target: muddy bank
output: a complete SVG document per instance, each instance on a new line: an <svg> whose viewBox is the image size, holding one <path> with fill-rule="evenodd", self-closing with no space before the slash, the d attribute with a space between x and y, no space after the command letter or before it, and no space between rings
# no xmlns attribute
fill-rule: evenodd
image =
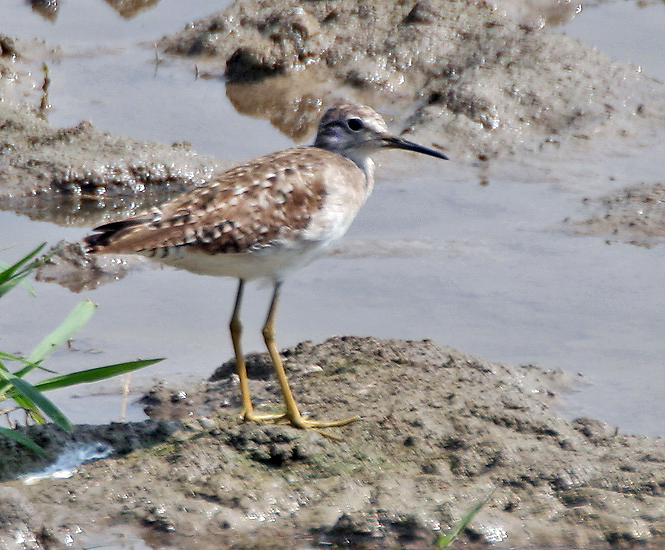
<svg viewBox="0 0 665 550"><path fill-rule="evenodd" d="M99 221L102 210L110 206L116 209L116 215L133 212L142 207L147 207L187 188L207 182L217 170L228 168L229 164L199 154L187 143L162 144L139 141L128 137L116 136L96 130L89 122L83 121L71 128L57 128L48 123L48 75L40 67L42 62L56 65L61 54L57 48L50 48L38 41L13 40L7 37L0 37L0 151L0 209L11 210L37 219L70 225L91 225Z"/></svg>
<svg viewBox="0 0 665 550"><path fill-rule="evenodd" d="M564 144L577 148L580 143L603 136L623 139L635 135L648 116L663 116L662 85L641 75L636 68L615 63L593 48L565 35L550 32L543 23L521 24L504 14L512 10L469 0L425 0L418 2L372 3L352 0L319 2L255 0L235 3L225 11L191 24L178 34L164 38L161 44L166 53L195 56L198 63L207 60L214 71L228 78L227 95L240 111L265 116L289 135L300 135L326 104L339 97L351 97L391 112L415 139L436 143L457 158L468 156L484 158L526 150L557 149ZM290 83L287 95L260 93L273 87L271 77L278 77L277 85L285 88L284 79Z"/></svg>
<svg viewBox="0 0 665 550"><path fill-rule="evenodd" d="M594 213L585 220L569 219L565 220L565 227L576 234L585 235L593 235L605 238L609 242L619 241L649 247L662 243L665 239L665 185L661 183L648 184L644 183L626 188L599 199L584 199L585 208Z"/></svg>
<svg viewBox="0 0 665 550"><path fill-rule="evenodd" d="M205 183L220 167L220 162L199 155L187 144L164 145L145 142L100 132L85 120L73 128L55 128L24 105L21 109L0 102L0 208L15 211L37 219L54 221L69 224L90 224L85 211L96 211L96 215L110 203L122 213L124 207L132 211L137 208L136 197L141 197L140 204L149 205L193 185ZM52 195L60 195L59 209L53 208Z"/></svg>
<svg viewBox="0 0 665 550"><path fill-rule="evenodd" d="M482 3L428 1L387 5L305 3L290 2L277 5L266 2L243 2L189 26L176 36L165 38L161 44L166 53L194 55L200 69L227 75L226 93L240 113L266 118L296 140L308 139L328 101L349 97L370 103L394 118L393 129L405 128L417 140L449 151L457 164L470 154L486 161L496 155L539 149L538 166L566 163L574 175L588 159L569 160L570 148L598 152L610 134L622 145L657 139L653 129L663 122L662 86L629 67L615 64L594 49L568 37L550 32L546 26L518 23L503 13L513 13L515 4L505 3L497 11ZM0 93L11 100L0 104L0 208L60 224L92 226L109 217L120 218L163 201L189 187L204 183L230 163L197 154L187 143L155 144L99 132L86 122L62 130L49 125L39 107L44 86L39 60L57 64L59 50L34 41L14 41L5 37L0 63ZM533 160L519 153L516 167L499 166L498 171L533 172ZM541 8L529 8L529 13L542 14Z"/></svg>
<svg viewBox="0 0 665 550"><path fill-rule="evenodd" d="M194 388L158 386L145 399L152 415L182 419L180 430L121 451L117 456L79 467L79 474L68 480L48 479L27 487L17 480L9 483L42 518L41 529L59 541L75 524L100 529L119 521L149 528L162 544L177 546L259 548L269 539L272 548L303 548L326 543L351 544L356 548L428 548L436 532L450 528L490 487L497 487L492 499L466 530L465 539L515 546L583 548L662 540L665 529L664 473L665 447L663 440L625 436L605 424L591 419L565 420L554 409L557 393L575 381L560 372L546 372L534 366L514 367L487 362L426 341L412 342L347 337L331 339L320 345L304 343L283 352L301 408L319 419L359 414L363 420L337 431L344 439L340 442L285 426L246 424L238 422L238 390L231 375L232 362L221 367L211 380ZM259 410L276 410L281 401L265 355L253 355L249 361L252 391ZM98 428L102 441L110 428ZM112 431L121 435L123 426L115 424ZM79 428L92 435L95 428Z"/></svg>

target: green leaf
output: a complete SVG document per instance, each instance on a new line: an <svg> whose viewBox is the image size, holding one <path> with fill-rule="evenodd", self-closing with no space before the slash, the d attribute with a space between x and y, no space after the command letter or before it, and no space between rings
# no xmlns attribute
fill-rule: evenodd
<svg viewBox="0 0 665 550"><path fill-rule="evenodd" d="M91 301L86 299L79 303L63 322L51 333L47 337L43 339L28 357L26 361L30 363L39 363L57 348L68 340L87 322L94 313L97 306Z"/></svg>
<svg viewBox="0 0 665 550"><path fill-rule="evenodd" d="M34 387L40 391L48 391L82 383L86 383L98 381L129 372L151 365L164 360L164 358L155 358L157 359L139 360L90 369L55 377L36 383Z"/></svg>
<svg viewBox="0 0 665 550"><path fill-rule="evenodd" d="M22 357L11 354L1 351L0 352L0 358L16 361L25 362L27 361Z"/></svg>
<svg viewBox="0 0 665 550"><path fill-rule="evenodd" d="M26 414L35 422L39 424L44 424L46 420L45 416L40 412L36 405L27 399L19 395L14 395L13 398L18 406L19 408L23 409ZM14 392L16 390L9 384L9 385Z"/></svg>
<svg viewBox="0 0 665 550"><path fill-rule="evenodd" d="M43 456L47 453L33 441L28 437L22 433L16 430L0 427L0 434L6 437L14 440L28 448L34 452Z"/></svg>
<svg viewBox="0 0 665 550"><path fill-rule="evenodd" d="M19 378L10 373L0 370L0 377L4 379L15 387L17 395L16 398L20 398L29 401L33 406L38 408L46 415L51 418L56 425L67 431L72 431L72 425L65 415L48 399L44 396L31 384L26 381Z"/></svg>
<svg viewBox="0 0 665 550"><path fill-rule="evenodd" d="M10 384L8 384L11 388L7 396L13 398L17 405L25 411L37 424L44 424L47 420L35 404L27 398L17 393L15 388Z"/></svg>
<svg viewBox="0 0 665 550"><path fill-rule="evenodd" d="M5 294L20 282L32 297L37 295L31 285L25 280L25 276L27 275L29 271L25 273L15 277L16 280L9 283L4 283L0 284L0 297ZM0 269L5 270L11 266L3 262L0 262ZM0 275L5 273L3 271Z"/></svg>
<svg viewBox="0 0 665 550"><path fill-rule="evenodd" d="M38 369L52 374L56 374L56 371L51 370L46 368L42 365L33 363L22 357L0 351L0 359L4 359L18 362L22 363L26 365L23 369L14 372L14 375L20 378L24 376L28 372L33 369L38 368Z"/></svg>
<svg viewBox="0 0 665 550"><path fill-rule="evenodd" d="M9 280L21 267L37 255L46 245L46 243L43 243L23 258L10 266L5 268L0 274L0 284L2 284Z"/></svg>
<svg viewBox="0 0 665 550"><path fill-rule="evenodd" d="M5 384L0 384L0 400L5 399L5 393L10 386L8 383L3 383ZM0 379L2 376L2 374L6 373L11 374L10 372L0 360Z"/></svg>
<svg viewBox="0 0 665 550"><path fill-rule="evenodd" d="M36 260L24 267L23 266L32 260L46 246L46 242L42 244L19 261L8 267L4 267L0 274L0 298L12 289L28 275L32 270L52 256L56 252L55 250L37 260Z"/></svg>
<svg viewBox="0 0 665 550"><path fill-rule="evenodd" d="M438 536L435 541L436 548L447 548L459 535L463 531L473 518L487 502L491 497L495 490L494 486L486 495L477 502L473 507L451 531L447 534Z"/></svg>

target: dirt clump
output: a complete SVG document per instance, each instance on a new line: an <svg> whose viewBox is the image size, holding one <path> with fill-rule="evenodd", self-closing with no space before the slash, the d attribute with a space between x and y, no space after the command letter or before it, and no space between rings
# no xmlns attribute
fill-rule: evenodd
<svg viewBox="0 0 665 550"><path fill-rule="evenodd" d="M157 387L147 398L153 414L180 418L180 428L166 437L136 446L131 453L79 466L79 474L68 480L46 479L31 487L12 482L57 534L65 524L61 502L68 502L66 514L89 526L81 517L119 521L149 528L164 544L187 547L193 541L202 546L256 548L268 539L272 548L303 548L324 544L352 544L355 548L428 547L436 533L451 527L493 486L496 491L465 532L471 540L526 546L576 548L661 540L665 529L664 473L665 447L663 440L625 436L601 422L589 419L565 420L554 409L557 393L574 382L569 376L531 366L514 367L487 362L426 341L413 342L339 336L317 345L307 342L283 351L292 384L303 411L320 419L359 414L362 420L336 431L342 442L282 425L241 423L237 417L239 394L228 363L208 381L193 388ZM268 375L268 357L254 354L249 361L252 391L258 411L274 411L282 405L276 381Z"/></svg>
<svg viewBox="0 0 665 550"><path fill-rule="evenodd" d="M565 143L592 140L605 133L617 137L632 136L649 110L663 111L661 84L641 76L636 68L614 63L597 50L566 35L548 32L544 25L520 24L489 3L466 0L431 0L373 3L350 0L310 2L299 0L253 0L235 3L222 12L190 24L179 34L162 39L162 48L170 54L196 56L197 62L206 61L229 79L227 94L241 111L261 112L289 135L302 134L302 129L327 103L346 96L368 102L395 115L418 140L439 143L456 158L471 155L485 158L525 150L556 149ZM260 93L260 88L273 89L272 76L281 88L285 78L291 83L288 94ZM285 114L281 122L275 110Z"/></svg>
<svg viewBox="0 0 665 550"><path fill-rule="evenodd" d="M217 171L228 168L229 164L196 153L188 143L156 144L101 132L85 120L71 128L55 128L47 121L48 99L47 73L39 68L38 59L56 63L61 55L57 48L51 50L39 41L13 40L7 37L0 38L0 209L13 211L37 219L69 225L93 225L103 219L105 210L113 207L116 215L126 215L160 202L190 187L208 182Z"/></svg>
<svg viewBox="0 0 665 550"><path fill-rule="evenodd" d="M104 284L122 279L133 266L155 267L147 260L139 256L124 256L120 258L113 258L108 256L87 254L83 242L72 243L62 240L52 247L49 251L50 257L36 269L35 277L37 281L46 282L54 282L76 293L86 290L92 290Z"/></svg>
<svg viewBox="0 0 665 550"><path fill-rule="evenodd" d="M665 184L659 182L651 184L642 183L613 193L598 199L584 199L585 206L596 211L592 216L584 220L567 219L565 225L577 234L586 235L597 235L606 238L607 242L625 242L641 246L650 247L663 242L665 238Z"/></svg>
<svg viewBox="0 0 665 550"><path fill-rule="evenodd" d="M176 186L182 191L186 185L206 181L214 170L215 164L211 159L200 157L186 145L176 144L172 146L147 143L99 132L85 121L72 128L55 128L25 107L21 109L0 103L0 148L3 160L0 166L0 199L13 199L49 193L59 193L91 200L102 200L108 195L142 192L150 185Z"/></svg>
<svg viewBox="0 0 665 550"><path fill-rule="evenodd" d="M127 216L165 201L189 188L206 183L218 172L228 168L230 164L197 154L189 144L179 143L168 145L145 142L100 132L85 120L72 128L55 128L25 104L19 107L0 102L0 210L8 210L37 220L72 226L94 226L106 219Z"/></svg>

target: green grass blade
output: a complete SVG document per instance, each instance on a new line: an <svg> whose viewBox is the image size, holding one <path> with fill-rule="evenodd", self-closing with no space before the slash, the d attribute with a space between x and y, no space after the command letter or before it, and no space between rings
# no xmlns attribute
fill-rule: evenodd
<svg viewBox="0 0 665 550"><path fill-rule="evenodd" d="M4 436L18 442L37 454L44 455L47 453L44 450L28 437L22 433L16 430L0 427L0 436Z"/></svg>
<svg viewBox="0 0 665 550"><path fill-rule="evenodd" d="M0 283L0 298L6 294L16 286L26 277L28 273L13 276L4 282ZM32 289L30 289L30 290L32 294Z"/></svg>
<svg viewBox="0 0 665 550"><path fill-rule="evenodd" d="M27 366L23 369L14 372L14 375L20 378L24 376L28 372L33 369L38 368L38 369L52 374L56 374L56 371L46 368L42 365L33 363L22 357L4 352L0 350L0 359L10 360L22 363Z"/></svg>
<svg viewBox="0 0 665 550"><path fill-rule="evenodd" d="M22 266L38 255L41 250L46 246L46 243L43 243L23 258L10 266L3 269L0 273L0 285L4 283L10 279Z"/></svg>
<svg viewBox="0 0 665 550"><path fill-rule="evenodd" d="M79 303L67 317L55 330L42 340L28 357L27 361L31 363L39 363L57 348L68 340L87 322L94 313L97 306L89 300L86 299Z"/></svg>
<svg viewBox="0 0 665 550"><path fill-rule="evenodd" d="M0 351L0 358L8 360L10 360L22 362L26 362L26 360L22 357L7 353L7 352Z"/></svg>
<svg viewBox="0 0 665 550"><path fill-rule="evenodd" d="M44 396L31 384L26 381L16 377L10 373L0 370L0 376L15 387L18 397L29 402L33 406L39 409L47 416L52 419L55 424L66 431L72 431L72 425L65 415L48 399Z"/></svg>
<svg viewBox="0 0 665 550"><path fill-rule="evenodd" d="M73 373L55 377L36 383L34 387L40 391L46 391L65 387L78 384L98 381L129 372L154 364L163 360L163 358L140 360L122 363L80 371Z"/></svg>
<svg viewBox="0 0 665 550"><path fill-rule="evenodd" d="M26 398L22 396L17 394L15 389L10 385L11 391L15 393L11 396L19 407L23 409L36 423L41 424L45 423L46 419L42 413L39 410L36 405Z"/></svg>
<svg viewBox="0 0 665 550"><path fill-rule="evenodd" d="M33 269L43 262L41 260L38 262L36 261L33 265L26 267L25 270L15 276L16 281L11 283L9 287L2 293L5 294L20 282L24 287L27 291L30 294L34 297L36 294L32 286L27 282L26 277ZM10 267L9 265L4 263L5 262L0 262L0 270L5 270ZM4 282L0 287L1 289L5 284Z"/></svg>
<svg viewBox="0 0 665 550"><path fill-rule="evenodd" d="M44 417L41 413L36 405L26 397L19 393L11 381L12 378L20 378L15 374L10 372L1 361L0 364L0 380L4 380L4 383L0 383L0 401L9 398L13 398L18 406L23 409L38 423L44 423L45 421Z"/></svg>
<svg viewBox="0 0 665 550"><path fill-rule="evenodd" d="M17 262L12 265L3 268L0 272L0 298L16 286L20 282L36 267L52 256L55 251L25 266L29 262L42 251L46 243L42 243L41 245Z"/></svg>
<svg viewBox="0 0 665 550"><path fill-rule="evenodd" d="M10 386L9 384L5 382L6 383L0 383L0 401L6 398L5 394L7 390ZM11 374L10 372L0 360L0 378L4 380L4 376L2 375L6 374L4 373Z"/></svg>
<svg viewBox="0 0 665 550"><path fill-rule="evenodd" d="M487 502L491 497L495 490L493 487L486 495L477 502L473 507L451 531L447 534L438 536L435 541L436 548L447 548L459 535L467 526L473 518Z"/></svg>
<svg viewBox="0 0 665 550"><path fill-rule="evenodd" d="M54 371L34 363L31 363L20 357L5 353L6 352L0 352L0 358L23 362L26 366L19 370L12 373L15 377L22 378L28 373L36 368L42 371L52 374L58 374ZM0 400L4 396L11 387L11 384L5 382L4 384L0 382ZM0 368L7 370L0 361Z"/></svg>
<svg viewBox="0 0 665 550"><path fill-rule="evenodd" d="M20 282L32 297L37 295L31 285L25 280L25 276L29 273L27 272L17 276L17 281L10 283L4 283L0 284L0 290L2 290L1 296L5 294ZM4 274L6 269L10 267L9 264L3 263L5 262L0 262L0 275Z"/></svg>
<svg viewBox="0 0 665 550"><path fill-rule="evenodd" d="M46 368L41 365L29 362L24 358L0 351L0 359L7 359L23 363L27 366L17 371L13 372L13 375L19 378L23 378L28 373L36 368L45 372L52 374L58 374L54 371ZM11 387L11 384L5 382L4 384L0 383L0 400L4 398L4 396ZM0 360L0 367L6 371L9 372L2 362Z"/></svg>

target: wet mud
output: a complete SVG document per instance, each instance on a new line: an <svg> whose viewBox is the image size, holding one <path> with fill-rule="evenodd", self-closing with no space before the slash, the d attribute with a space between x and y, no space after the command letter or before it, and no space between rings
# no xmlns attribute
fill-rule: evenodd
<svg viewBox="0 0 665 550"><path fill-rule="evenodd" d="M289 375L303 410L316 417L362 416L362 420L339 431L341 442L285 426L248 424L238 421L238 394L231 362L197 387L156 386L144 399L151 422L79 427L68 437L51 427L27 429L53 458L72 442L102 442L116 449L112 458L84 464L70 480L45 479L31 486L13 478L46 465L46 459L32 459L11 442L0 438L0 545L9 548L60 548L70 539L77 545L88 534L117 524L139 526L157 546L263 548L294 548L336 544L358 548L429 548L435 535L450 528L492 487L496 492L463 535L467 541L517 547L596 547L663 544L665 529L665 445L661 439L626 436L594 419L567 420L558 412L558 396L578 379L532 366L501 366L431 343L346 337L284 350ZM226 94L240 112L265 117L295 140L308 137L327 102L343 97L371 103L420 141L440 146L456 158L489 159L539 151L544 154L582 146L592 149L612 140L626 144L641 140L643 128L663 124L663 85L569 37L548 32L548 26L573 14L544 11L521 13L522 6L496 8L479 1L378 2L240 2L161 41L166 54L191 56L202 72L225 77ZM0 105L0 208L67 225L94 225L107 216L127 215L191 186L204 183L229 164L197 154L186 144L154 144L98 132L87 121L66 129L51 127L40 112L41 73L22 65L40 57L43 46L2 39L0 55L2 101ZM564 230L610 240L652 244L663 241L663 184L647 182L588 203L595 211L584 221L566 221ZM121 277L129 266L114 260L89 260L76 244L61 243L62 252L40 270L40 279L57 281L76 291ZM279 410L279 393L266 356L256 354L248 359L253 395L259 410Z"/></svg>
<svg viewBox="0 0 665 550"><path fill-rule="evenodd" d="M60 54L56 48L50 49L38 41L16 41L6 37L3 41L0 71L0 209L13 211L36 219L50 221L64 225L93 225L103 219L103 211L113 207L117 215L148 207L188 188L209 181L213 174L230 166L227 162L200 155L185 142L170 144L150 143L98 131L86 120L71 128L57 128L48 123L47 75L40 67L38 59L56 63Z"/></svg>
<svg viewBox="0 0 665 550"><path fill-rule="evenodd" d="M582 140L631 136L641 117L663 116L662 85L640 74L637 68L614 63L598 51L566 35L549 32L546 22L557 19L543 6L518 6L506 1L500 9L486 2L431 0L415 2L371 3L354 1L315 2L255 0L235 3L226 10L187 26L183 31L162 41L163 51L207 61L229 80L227 95L240 110L271 112L270 120L289 135L299 136L306 125L311 129L324 105L341 96L367 101L396 115L398 122L417 140L435 143L458 159L464 157L490 158L517 152L575 147ZM276 95L247 93L272 86L270 76L281 89L288 82L289 93ZM571 7L560 9L562 18L570 17ZM275 112L285 113L280 120Z"/></svg>
<svg viewBox="0 0 665 550"><path fill-rule="evenodd" d="M583 199L585 209L594 212L591 216L584 220L570 219L565 220L565 226L573 232L582 235L592 235L605 238L607 242L623 242L648 247L663 243L665 239L665 185L661 183L648 184L642 183L615 192L599 199Z"/></svg>
<svg viewBox="0 0 665 550"><path fill-rule="evenodd" d="M199 155L186 144L165 145L142 142L97 131L90 123L84 121L72 128L55 128L26 106L19 108L0 102L0 208L17 212L33 218L69 225L92 225L102 217L98 213L110 205L117 208L116 215L123 212L123 204L128 211L147 207L187 188L207 182L223 163ZM53 199L55 195L59 208L54 208Z"/></svg>
<svg viewBox="0 0 665 550"><path fill-rule="evenodd" d="M612 427L591 419L564 420L555 409L560 392L578 383L573 376L528 365L516 367L491 363L430 343L339 336L318 345L308 342L283 351L292 384L304 411L320 419L359 414L363 419L335 432L343 439L337 442L314 432L278 425L242 423L238 418L238 390L231 375L232 361L222 367L209 380L193 388L158 386L144 398L151 415L172 418L156 423L77 428L73 439L118 444L115 457L85 465L69 480L47 479L26 487L20 480L4 484L19 491L17 499L40 511L43 524L32 529L59 539L84 517L95 518L96 529L119 521L150 528L165 546L257 548L305 548L329 543L360 548L428 548L436 534L452 527L492 487L494 494L466 531L465 539L515 547L599 548L630 543L661 541L665 528L664 474L665 444L661 439L624 436ZM255 402L260 411L278 411L282 401L266 355L251 355L248 363ZM67 438L49 428L31 430L50 449L62 448ZM2 458L16 455L11 443L4 441ZM1 471L5 477L11 474L11 463Z"/></svg>

